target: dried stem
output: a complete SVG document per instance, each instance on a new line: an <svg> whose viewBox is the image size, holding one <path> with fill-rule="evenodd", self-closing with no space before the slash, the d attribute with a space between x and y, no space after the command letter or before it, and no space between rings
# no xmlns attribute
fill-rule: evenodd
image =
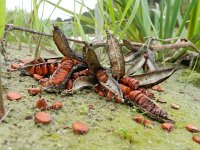
<svg viewBox="0 0 200 150"><path fill-rule="evenodd" d="M2 90L3 92L2 85L1 78L2 80L1 75L1 67L2 69L1 64L1 53L0 56L0 119L4 116L5 112L4 105L3 96L2 92L3 94ZM1 42L1 38L0 40Z"/></svg>
<svg viewBox="0 0 200 150"><path fill-rule="evenodd" d="M166 42L177 40L180 40L180 42L171 44L157 45L150 45L149 48L156 51L160 50L169 49L174 49L190 47L194 49L196 52L200 54L200 50L190 41L184 38L176 37L177 38L161 39L157 39L155 38L154 40ZM6 34L7 34L9 30L16 30L28 32L34 34L36 34L44 36L53 37L51 36L53 35L42 32L38 32L34 30L21 27L15 26L11 24L7 24L5 29L4 40L4 42L6 38ZM102 47L106 46L106 42L96 42L90 44L90 45L95 48L96 47ZM78 40L74 39L68 38L69 41L75 42L79 44L85 44L85 41ZM143 43L131 42L132 45L136 47L143 47L143 46L146 47L146 45L144 46L144 44ZM124 44L122 43L120 43L120 46L124 46ZM3 47L5 47L4 45Z"/></svg>

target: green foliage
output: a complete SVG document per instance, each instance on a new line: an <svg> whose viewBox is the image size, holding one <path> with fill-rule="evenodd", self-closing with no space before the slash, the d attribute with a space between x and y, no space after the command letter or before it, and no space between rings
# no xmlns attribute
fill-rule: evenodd
<svg viewBox="0 0 200 150"><path fill-rule="evenodd" d="M3 36L4 31L5 19L5 0L0 0L0 19L1 17L0 22L0 40Z"/></svg>
<svg viewBox="0 0 200 150"><path fill-rule="evenodd" d="M60 5L61 0L56 3L48 0L32 0L33 5L33 9L31 15L22 10L15 10L19 11L19 15L13 17L20 17L16 19L8 18L12 22L17 25L21 25L33 28L39 31L51 32L52 26L51 22L48 20L56 8L62 10L67 14L73 17L62 22L62 19L57 19L59 26L62 26L67 36L81 37L84 40L89 40L87 33L94 34L95 31L98 39L99 34L105 34L104 30L108 29L114 31L114 34L117 35L120 40L124 38L132 41L139 42L145 42L147 37L154 37L162 39L180 36L185 37L187 36L197 47L200 47L200 35L198 30L200 27L200 1L196 0L162 0L158 1L138 0L97 0L96 9L99 9L98 16L101 16L103 20L103 25L98 21L100 20L95 14L95 10L92 10L85 5L84 0L74 0L74 4L80 4L81 8L78 14L76 10L72 11ZM54 9L46 21L41 20L38 16L38 9L42 7L44 8L47 3L55 7ZM182 13L181 9L184 4L188 4L184 8L184 13ZM185 53L186 51L184 48L183 50L178 57ZM87 12L82 12L83 7L87 9ZM28 36L25 33L24 37ZM151 2L158 2L154 3Z"/></svg>

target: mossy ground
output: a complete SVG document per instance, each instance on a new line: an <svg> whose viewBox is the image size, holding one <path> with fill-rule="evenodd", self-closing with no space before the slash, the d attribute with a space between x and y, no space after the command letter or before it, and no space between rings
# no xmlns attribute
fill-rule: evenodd
<svg viewBox="0 0 200 150"><path fill-rule="evenodd" d="M178 71L166 81L162 83L162 86L166 91L161 93L155 92L156 97L168 102L165 104L159 104L168 111L170 115L176 122L173 132L167 133L161 129L161 125L159 122L153 121L155 125L153 128L146 128L142 125L137 123L132 120L133 116L140 114L135 108L129 106L108 101L104 98L100 97L95 93L89 90L85 90L78 92L72 96L67 96L63 97L58 94L50 94L43 91L42 96L48 100L49 105L58 100L63 102L63 109L55 111L47 111L53 116L53 121L48 125L35 124L34 119L26 120L25 117L32 116L39 111L35 106L38 96L29 96L27 90L28 87L34 86L38 87L40 85L33 78L29 77L19 76L19 72L6 73L6 67L3 68L3 85L4 89L3 93L5 100L5 107L7 112L10 108L10 111L0 125L0 150L12 149L19 150L27 149L32 150L37 150L52 149L56 150L77 149L96 149L94 150L103 149L115 149L160 150L176 150L178 149L183 150L187 149L196 150L200 149L200 145L192 141L193 134L189 133L184 127L188 124L193 124L200 127L200 88L189 83L180 82L181 75L183 70ZM8 49L9 55L9 64L19 59L31 57L28 49L19 50L13 49ZM71 124L76 121L79 121L87 124L90 129L87 135L78 135L74 134L71 128ZM8 101L5 96L8 91L16 91L22 93L23 97L20 101ZM170 106L173 102L180 106L180 110L173 110ZM50 56L49 52L43 51L42 56ZM91 104L94 106L94 110L88 110L88 105ZM196 135L200 136L200 132Z"/></svg>

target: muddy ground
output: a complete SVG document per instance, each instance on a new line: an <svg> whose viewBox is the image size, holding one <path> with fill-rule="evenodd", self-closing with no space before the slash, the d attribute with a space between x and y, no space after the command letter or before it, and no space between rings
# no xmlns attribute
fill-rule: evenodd
<svg viewBox="0 0 200 150"><path fill-rule="evenodd" d="M35 106L38 96L29 96L27 89L32 86L38 87L39 85L37 81L30 77L19 76L19 72L7 72L5 65L3 68L3 93L5 100L5 105L6 111L10 110L1 124L0 122L0 150L23 150L25 149L34 150L55 149L53 150L79 149L84 150L88 149L92 150L105 149L113 150L117 149L158 150L162 149L165 150L194 150L200 149L200 145L191 140L194 134L188 132L184 127L188 124L193 124L200 127L200 88L196 85L185 82L188 80L193 80L191 76L183 78L183 73L186 70L179 70L171 77L166 81L161 84L165 91L164 93L154 92L157 98L160 98L168 102L165 104L159 104L168 111L170 115L176 122L173 132L168 133L162 130L160 122L152 121L155 124L153 128L145 128L144 126L133 121L133 116L136 115L141 114L136 108L129 106L108 101L104 98L100 97L95 93L89 90L83 90L71 96L67 96L63 97L58 94L50 94L43 91L42 96L48 101L49 105L58 100L63 103L63 108L60 110L54 110L47 111L53 116L53 121L48 125L35 124L34 119L30 119L35 113L40 111ZM18 50L15 48L8 48L9 56L9 64L23 58L28 58L32 57L29 52L28 48L23 48L23 50ZM71 128L72 122L79 121L87 124L90 129L87 135L78 135L74 134ZM20 92L24 97L18 101L10 101L6 99L6 93L9 91L13 91ZM170 107L173 102L181 107L179 110L175 110ZM47 57L53 56L49 52L43 51L42 56ZM94 106L94 110L89 111L88 106L90 104ZM200 74L196 74L197 78L200 78ZM200 136L200 133L195 134ZM28 116L29 120L26 119Z"/></svg>

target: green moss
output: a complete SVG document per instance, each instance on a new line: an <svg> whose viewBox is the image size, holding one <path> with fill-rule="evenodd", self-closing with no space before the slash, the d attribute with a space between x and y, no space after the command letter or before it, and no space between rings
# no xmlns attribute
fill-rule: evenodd
<svg viewBox="0 0 200 150"><path fill-rule="evenodd" d="M192 71L188 69L187 69L183 71L181 75L180 80L181 82L190 83L197 87L200 87L200 73L195 72L197 71Z"/></svg>

